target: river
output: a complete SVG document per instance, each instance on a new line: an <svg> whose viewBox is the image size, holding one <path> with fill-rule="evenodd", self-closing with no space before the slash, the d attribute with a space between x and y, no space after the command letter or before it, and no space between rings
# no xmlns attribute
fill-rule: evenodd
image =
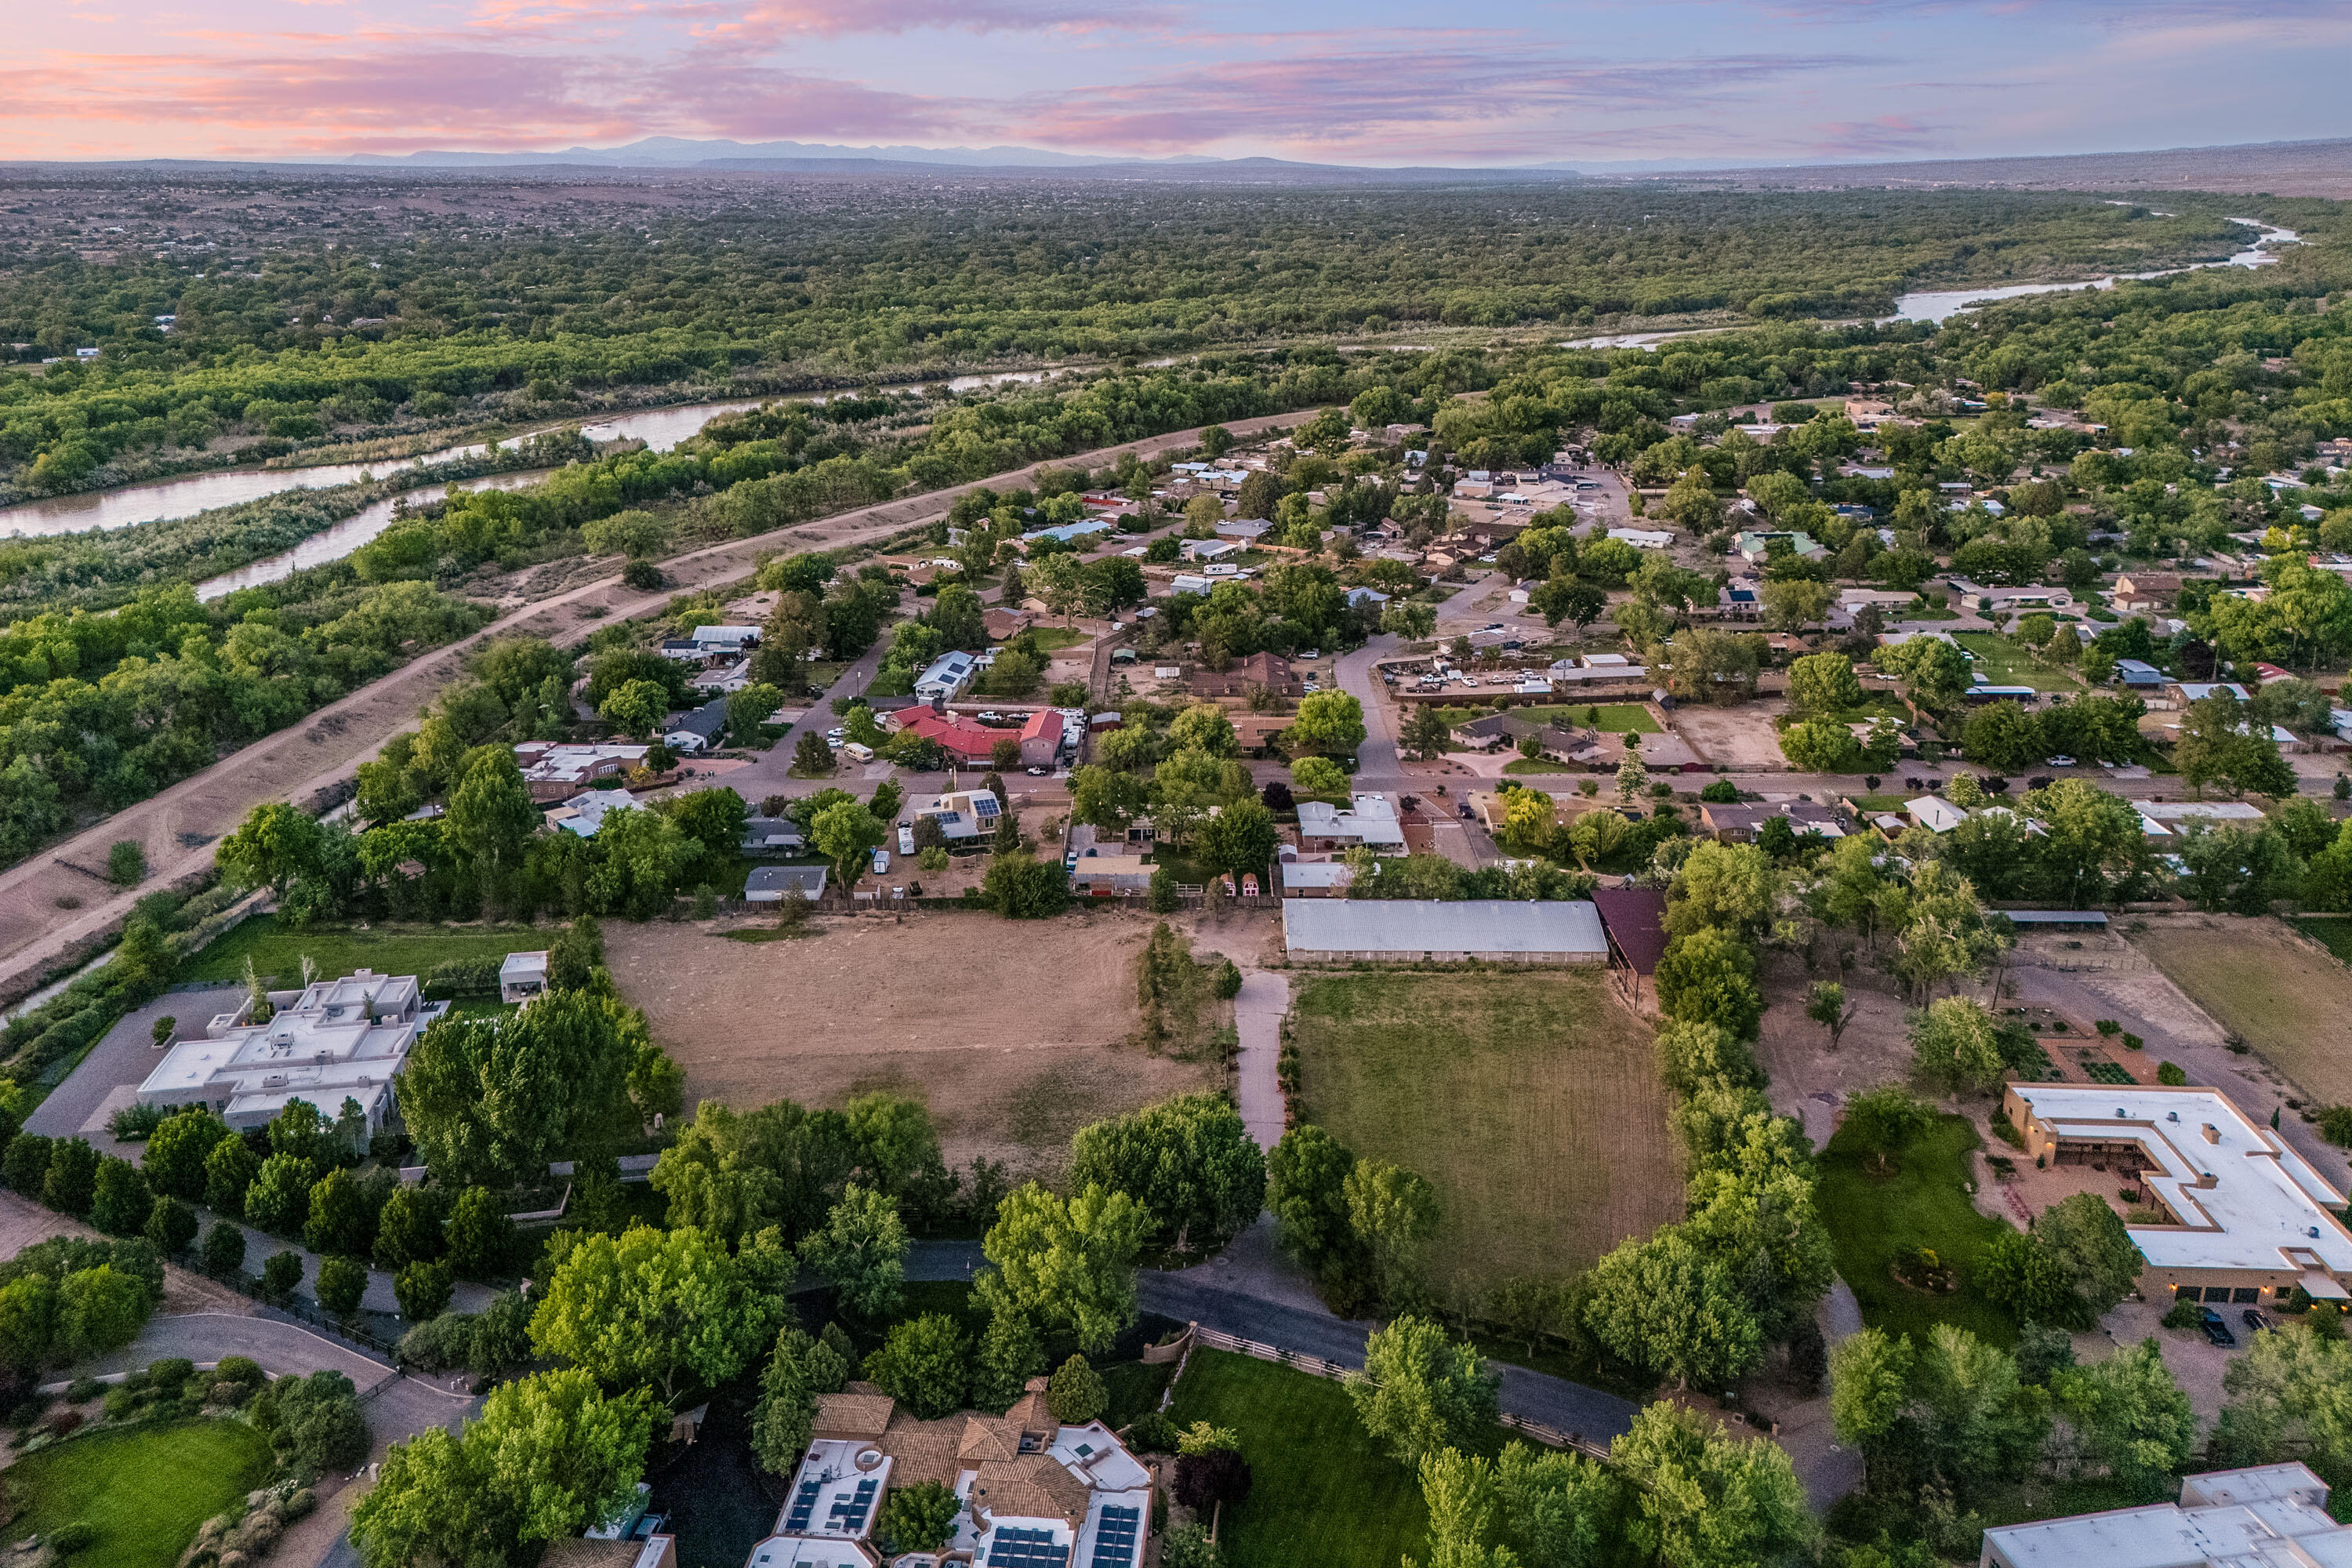
<svg viewBox="0 0 2352 1568"><path fill-rule="evenodd" d="M2252 246L2224 259L2179 268L2079 280L1914 292L1898 297L1895 315L1879 320L1939 323L1951 316L1998 300L2047 293L2084 289L2112 289L2120 279L2144 280L2221 267L2253 268L2275 263L2279 258L2271 247L2303 243L2298 233L2248 218L2226 220L2259 230L2259 237ZM1685 337L1739 330L1727 326L1590 337L1561 342L1563 348L1654 350L1662 342Z"/></svg>
<svg viewBox="0 0 2352 1568"><path fill-rule="evenodd" d="M196 597L205 603L240 589L283 579L295 572L340 560L354 552L390 527L398 497L388 497L306 539L292 548L197 584ZM582 433L599 444L626 437L643 439L650 450L667 451L721 415L757 406L764 400L735 401L642 411L607 423L582 425ZM488 475L456 482L455 489L521 489L543 480L553 469L535 469ZM959 377L947 384L960 392L982 385L1042 380L1055 372L1038 371ZM822 403L824 395L798 400ZM854 392L830 395L861 395Z"/></svg>
<svg viewBox="0 0 2352 1568"><path fill-rule="evenodd" d="M190 516L298 489L328 489L445 461L482 455L488 445L475 443L447 447L414 458L291 468L232 468L56 498L0 510L0 536L39 536L129 526ZM583 435L599 443L642 438L652 450L668 451L719 416L759 406L768 401L822 403L831 397L865 395L865 388L833 393L731 400L639 410L580 425ZM958 376L945 383L955 393L1002 384L1038 382L1058 373L1057 369ZM877 388L882 392L917 391L938 383L906 383ZM507 447L522 438L518 435L498 443ZM534 428L561 428L562 423Z"/></svg>

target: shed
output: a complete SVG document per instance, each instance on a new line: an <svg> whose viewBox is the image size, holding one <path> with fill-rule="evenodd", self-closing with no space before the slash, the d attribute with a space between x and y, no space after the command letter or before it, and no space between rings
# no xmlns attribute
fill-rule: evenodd
<svg viewBox="0 0 2352 1568"><path fill-rule="evenodd" d="M1335 963L1429 960L1453 963L1470 960L1542 964L1602 963L1609 946L1595 905L1583 900L1421 900L1350 899L1286 900L1283 907L1286 946L1294 961Z"/></svg>
<svg viewBox="0 0 2352 1568"><path fill-rule="evenodd" d="M1663 889L1627 888L1596 889L1591 897L1608 943L1608 959L1622 994L1630 1005L1645 1011L1654 1005L1645 983L1653 976L1668 943L1664 923L1667 900Z"/></svg>
<svg viewBox="0 0 2352 1568"><path fill-rule="evenodd" d="M499 971L500 999L503 1004L520 1004L543 992L546 986L548 968L548 951L511 952L505 957Z"/></svg>

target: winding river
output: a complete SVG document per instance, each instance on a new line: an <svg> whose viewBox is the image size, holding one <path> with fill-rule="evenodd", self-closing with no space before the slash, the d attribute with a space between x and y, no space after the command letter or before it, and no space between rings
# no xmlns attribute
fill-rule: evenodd
<svg viewBox="0 0 2352 1568"><path fill-rule="evenodd" d="M128 526L185 517L293 489L331 488L486 452L487 443L450 447L414 458L291 468L242 468L186 476L61 497L0 510L0 536L31 537ZM583 434L597 443L642 438L652 450L667 451L717 417L772 401L822 403L830 397L865 395L866 388L834 393L732 400L646 409L580 424ZM1039 370L958 376L945 383L955 393L1003 384L1038 382L1057 372ZM908 383L876 388L882 392L917 391L938 383ZM517 436L497 444L509 447L523 437ZM534 428L561 428L562 422ZM510 481L515 475L488 477Z"/></svg>
<svg viewBox="0 0 2352 1568"><path fill-rule="evenodd" d="M2253 268L2275 263L2279 258L2272 247L2302 243L2298 233L2246 217L2226 220L2258 230L2260 235L2252 246L2223 259L2186 267L2078 280L1913 292L1898 297L1895 315L1879 320L1938 323L1954 315L1999 300L2046 293L2087 289L2112 289L2120 280L2144 280L2222 267ZM1678 338L1732 331L1736 328L1714 327L1588 337L1561 342L1563 348L1654 350L1660 343Z"/></svg>

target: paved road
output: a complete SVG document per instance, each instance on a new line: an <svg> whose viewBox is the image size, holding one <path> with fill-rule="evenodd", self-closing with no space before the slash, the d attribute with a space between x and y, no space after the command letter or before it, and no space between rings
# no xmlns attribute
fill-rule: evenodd
<svg viewBox="0 0 2352 1568"><path fill-rule="evenodd" d="M506 614L475 635L420 657L400 669L28 859L0 873L0 999L32 991L44 973L90 950L119 926L138 895L201 873L211 865L214 842L232 829L252 805L276 800L300 800L347 777L462 673L465 659L490 637L541 636L561 645L579 642L595 626L658 610L675 591L695 591L736 581L754 570L761 557L784 551L846 548L877 542L941 517L959 496L981 486L1002 489L1033 482L1043 464L682 554L662 563L672 586L649 594L627 589L614 577L600 579ZM109 892L89 867L104 865L110 845L124 838L142 843L152 875L142 888ZM1055 459L1051 465L1108 466L1126 452L1147 458L1198 445L1199 430L1193 428ZM1229 423L1235 436L1257 435L1303 423L1311 410ZM59 918L67 897L82 901L77 912Z"/></svg>
<svg viewBox="0 0 2352 1568"><path fill-rule="evenodd" d="M1270 1285L1260 1291L1231 1289L1251 1281L1256 1269L1244 1267L1227 1276L1206 1265L1183 1271L1141 1270L1137 1279L1139 1302L1146 1311L1349 1366L1361 1367L1371 1323L1338 1319L1298 1290L1282 1290L1277 1300ZM1602 1442L1629 1427L1637 1407L1622 1398L1549 1375L1499 1363L1502 1410ZM969 1279L984 1262L978 1241L931 1241L916 1243L908 1256L907 1278L920 1280Z"/></svg>
<svg viewBox="0 0 2352 1568"><path fill-rule="evenodd" d="M1230 1334L1360 1368L1370 1325L1341 1320L1327 1312L1268 1301L1216 1288L1202 1268L1177 1273L1146 1271L1139 1276L1139 1299L1146 1310ZM1638 1406L1617 1396L1545 1374L1497 1362L1502 1380L1500 1405L1503 1411L1601 1442L1629 1429Z"/></svg>

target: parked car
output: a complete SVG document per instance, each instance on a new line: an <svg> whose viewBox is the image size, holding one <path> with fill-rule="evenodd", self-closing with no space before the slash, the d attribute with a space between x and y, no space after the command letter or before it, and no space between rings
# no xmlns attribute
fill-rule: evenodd
<svg viewBox="0 0 2352 1568"><path fill-rule="evenodd" d="M1066 871L1075 872L1079 858L1078 852L1074 847L1066 853L1065 861Z"/></svg>
<svg viewBox="0 0 2352 1568"><path fill-rule="evenodd" d="M825 737L828 744L837 750L845 743L846 734L845 727L835 727L826 731Z"/></svg>
<svg viewBox="0 0 2352 1568"><path fill-rule="evenodd" d="M2242 1312L2242 1320L2248 1330L2258 1332L2270 1331L2273 1326L2269 1321L2258 1310L2249 1307Z"/></svg>
<svg viewBox="0 0 2352 1568"><path fill-rule="evenodd" d="M1300 652L1297 657L1302 660L1309 660L1320 658L1319 649L1310 649Z"/></svg>
<svg viewBox="0 0 2352 1568"><path fill-rule="evenodd" d="M911 825L902 824L898 826L897 835L898 852L902 857L912 858L917 852Z"/></svg>
<svg viewBox="0 0 2352 1568"><path fill-rule="evenodd" d="M2056 767L2069 767L2076 765L2076 760L2070 755L2061 755L2050 756L2047 760L2047 765Z"/></svg>
<svg viewBox="0 0 2352 1568"><path fill-rule="evenodd" d="M1027 776L1039 777L1047 777L1051 770L1045 765L1032 765L1024 770Z"/></svg>
<svg viewBox="0 0 2352 1568"><path fill-rule="evenodd" d="M2210 1343L2218 1347L2233 1347L2236 1343L2236 1338L2220 1314L2210 1307L2201 1308L2200 1327Z"/></svg>

